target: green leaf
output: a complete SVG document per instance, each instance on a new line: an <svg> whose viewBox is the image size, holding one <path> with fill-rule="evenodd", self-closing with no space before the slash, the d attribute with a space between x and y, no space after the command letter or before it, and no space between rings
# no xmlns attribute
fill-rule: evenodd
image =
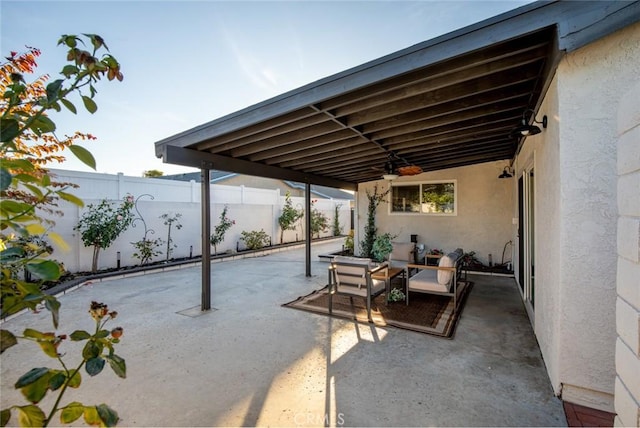
<svg viewBox="0 0 640 428"><path fill-rule="evenodd" d="M30 184L26 183L23 183L24 186L31 191L32 194L37 198L41 200L45 197L43 192L42 192L41 188L35 185Z"/></svg>
<svg viewBox="0 0 640 428"><path fill-rule="evenodd" d="M119 419L117 412L116 412L107 405L103 403L97 406L96 407L98 413L100 417L105 426L112 427L116 426Z"/></svg>
<svg viewBox="0 0 640 428"><path fill-rule="evenodd" d="M46 187L50 186L51 182L51 179L49 175L48 174L44 174L42 177L41 184L42 186Z"/></svg>
<svg viewBox="0 0 640 428"><path fill-rule="evenodd" d="M52 358L58 358L57 348L55 346L51 341L47 340L43 341L38 341L38 344L46 355Z"/></svg>
<svg viewBox="0 0 640 428"><path fill-rule="evenodd" d="M78 402L73 402L68 404L68 405L61 409L60 420L61 424L69 424L75 421L80 418L83 414L85 409L84 405Z"/></svg>
<svg viewBox="0 0 640 428"><path fill-rule="evenodd" d="M121 357L117 355L113 354L108 357L106 357L112 369L117 376L121 378L126 378L126 365L125 360Z"/></svg>
<svg viewBox="0 0 640 428"><path fill-rule="evenodd" d="M84 105L87 110L88 111L93 114L97 111L97 106L96 104L90 97L86 96L82 96L82 98Z"/></svg>
<svg viewBox="0 0 640 428"><path fill-rule="evenodd" d="M2 159L2 165L4 168L17 169L21 169L25 171L33 171L35 168L33 164L29 160L25 159Z"/></svg>
<svg viewBox="0 0 640 428"><path fill-rule="evenodd" d="M77 330L72 333L69 336L72 341L79 341L88 339L92 336L89 333L83 330Z"/></svg>
<svg viewBox="0 0 640 428"><path fill-rule="evenodd" d="M79 70L77 66L70 64L64 66L61 72L65 77L69 78L72 74L77 74Z"/></svg>
<svg viewBox="0 0 640 428"><path fill-rule="evenodd" d="M33 207L27 203L23 203L5 199L5 200L0 201L0 211L9 218L9 214L17 214L19 213L33 211Z"/></svg>
<svg viewBox="0 0 640 428"><path fill-rule="evenodd" d="M43 333L34 329L28 328L26 328L23 333L23 336L27 338L39 339L43 339L45 337Z"/></svg>
<svg viewBox="0 0 640 428"><path fill-rule="evenodd" d="M49 371L49 369L45 367L38 368L34 368L20 377L14 386L17 389L19 389L30 384L31 384L46 375Z"/></svg>
<svg viewBox="0 0 640 428"><path fill-rule="evenodd" d="M102 425L102 421L96 407L94 406L87 406L85 407L84 408L84 419L87 424L95 426Z"/></svg>
<svg viewBox="0 0 640 428"><path fill-rule="evenodd" d="M45 296L45 305L46 309L50 311L52 316L52 322L55 328L58 329L59 319L59 309L61 305L59 301L57 300L55 296Z"/></svg>
<svg viewBox="0 0 640 428"><path fill-rule="evenodd" d="M74 373L69 380L68 385L69 387L73 388L77 388L81 385L82 379L80 371L75 371Z"/></svg>
<svg viewBox="0 0 640 428"><path fill-rule="evenodd" d="M34 382L21 388L21 391L24 397L31 403L36 404L40 402L45 396L49 388L49 380L51 377L51 373L47 372L44 376L42 376Z"/></svg>
<svg viewBox="0 0 640 428"><path fill-rule="evenodd" d="M100 373L103 369L105 364L105 360L101 357L97 356L99 357L92 358L87 361L86 364L85 368L87 372L90 376L94 376Z"/></svg>
<svg viewBox="0 0 640 428"><path fill-rule="evenodd" d="M6 426L9 421L11 416L11 412L10 408L8 409L2 409L2 411L0 413L0 426L4 427L5 426Z"/></svg>
<svg viewBox="0 0 640 428"><path fill-rule="evenodd" d="M9 171L3 167L1 168L0 169L0 191L4 192L8 189L11 184L13 177Z"/></svg>
<svg viewBox="0 0 640 428"><path fill-rule="evenodd" d="M41 115L34 120L29 126L29 128L38 135L55 131L56 127L55 123L49 118L47 116Z"/></svg>
<svg viewBox="0 0 640 428"><path fill-rule="evenodd" d="M46 417L44 413L38 406L32 405L28 405L26 406L15 406L14 408L18 410L18 422L21 427L43 427Z"/></svg>
<svg viewBox="0 0 640 428"><path fill-rule="evenodd" d="M10 247L5 250L0 252L0 263L6 263L18 259L25 257L25 252L23 248L19 247Z"/></svg>
<svg viewBox="0 0 640 428"><path fill-rule="evenodd" d="M68 110L75 114L77 114L77 110L73 103L68 100L64 98L63 97L60 101Z"/></svg>
<svg viewBox="0 0 640 428"><path fill-rule="evenodd" d="M0 329L0 354L4 352L7 349L17 344L17 338L10 331L2 329L1 331Z"/></svg>
<svg viewBox="0 0 640 428"><path fill-rule="evenodd" d="M53 390L54 391L60 388L65 382L67 378L64 372L59 370L55 371L52 371L52 375L49 380L49 389Z"/></svg>
<svg viewBox="0 0 640 428"><path fill-rule="evenodd" d="M58 264L52 261L48 260L38 262L34 263L28 263L25 268L32 274L45 281L52 281L57 280L60 276L60 268Z"/></svg>
<svg viewBox="0 0 640 428"><path fill-rule="evenodd" d="M95 334L96 339L97 338L104 338L109 336L110 332L111 331L107 330L104 329L99 331Z"/></svg>
<svg viewBox="0 0 640 428"><path fill-rule="evenodd" d="M69 146L69 150L81 161L86 165L90 167L95 170L96 168L96 163L95 159L91 153L91 152L84 148L84 147L73 144L73 145Z"/></svg>
<svg viewBox="0 0 640 428"><path fill-rule="evenodd" d="M14 119L0 119L0 142L9 142L18 137L19 133L19 122Z"/></svg>
<svg viewBox="0 0 640 428"><path fill-rule="evenodd" d="M22 183L38 183L39 181L37 178L27 174L19 173L20 174L16 174L13 178L18 181Z"/></svg>
<svg viewBox="0 0 640 428"><path fill-rule="evenodd" d="M60 198L77 206L82 207L84 206L84 202L79 198L76 196L72 194L60 191L56 193ZM73 145L69 147L78 147Z"/></svg>
<svg viewBox="0 0 640 428"><path fill-rule="evenodd" d="M94 341L88 341L83 349L82 355L84 359L88 360L94 358L98 357L100 355L101 349Z"/></svg>
<svg viewBox="0 0 640 428"><path fill-rule="evenodd" d="M62 35L57 44L60 45L60 44L64 44L71 48L75 48L77 45L78 41L82 42L82 40L78 37L74 35Z"/></svg>

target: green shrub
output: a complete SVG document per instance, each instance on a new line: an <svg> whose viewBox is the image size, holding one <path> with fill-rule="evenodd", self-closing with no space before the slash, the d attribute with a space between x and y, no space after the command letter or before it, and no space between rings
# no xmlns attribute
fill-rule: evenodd
<svg viewBox="0 0 640 428"><path fill-rule="evenodd" d="M262 229L259 231L242 231L240 239L245 242L245 245L248 250L254 250L262 248L270 244L270 236Z"/></svg>

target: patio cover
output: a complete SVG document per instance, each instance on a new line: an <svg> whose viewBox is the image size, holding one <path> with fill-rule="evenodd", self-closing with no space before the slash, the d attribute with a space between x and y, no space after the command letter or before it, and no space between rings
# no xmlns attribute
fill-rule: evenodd
<svg viewBox="0 0 640 428"><path fill-rule="evenodd" d="M397 166L418 165L424 172L500 160L514 160L524 140L509 135L520 124L526 109L537 112L562 55L640 20L640 1L540 1L524 6L323 79L154 143L157 154L164 162L200 168L203 172L203 260L207 255L209 227L208 180L204 179L210 169L295 181L307 185L306 210L310 211L309 184L356 190L359 183L380 179L386 162L392 158ZM307 240L307 275L310 275L310 236ZM203 290L205 278L209 273L203 269ZM534 115L527 115L530 124Z"/></svg>
<svg viewBox="0 0 640 428"><path fill-rule="evenodd" d="M357 183L379 179L390 155L398 165L415 164L428 171L514 158L522 141L510 137L511 130L520 124L525 108L537 111L561 55L638 20L640 14L638 2L555 1L533 3L331 76L157 142L156 155L168 163L234 172L355 190Z"/></svg>

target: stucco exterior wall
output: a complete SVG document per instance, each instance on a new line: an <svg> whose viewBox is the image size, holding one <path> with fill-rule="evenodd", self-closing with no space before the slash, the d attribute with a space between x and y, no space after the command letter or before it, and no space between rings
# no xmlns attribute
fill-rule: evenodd
<svg viewBox="0 0 640 428"><path fill-rule="evenodd" d="M560 63L537 115L539 121L546 114L550 123L543 133L527 139L515 163L518 177L525 167L533 167L535 172L535 300L534 327L554 390L566 400L612 412L615 371L616 246L617 214L617 104L640 74L638 25L628 28L565 56ZM514 190L517 202L517 186Z"/></svg>
<svg viewBox="0 0 640 428"><path fill-rule="evenodd" d="M493 263L500 263L505 244L512 239L512 214L508 208L513 204L512 179L497 179L507 162L490 162L476 165L425 173L415 176L398 178L395 182L416 182L436 180L457 180L457 208L458 212L456 216L437 216L390 213L388 203L381 203L375 216L379 234L387 232L397 236L395 240L409 243L411 234L418 234L418 243L424 244L428 248L440 248L446 251L452 251L461 246L465 252L475 251L478 258L486 264L488 260L488 255L492 253ZM356 252L364 235L364 227L366 223L368 202L366 191L372 192L376 183L380 192L388 189L389 183L383 180L360 184L357 194L357 223ZM510 245L505 255L505 262L512 258Z"/></svg>
<svg viewBox="0 0 640 428"><path fill-rule="evenodd" d="M560 146L559 136L560 120L558 112L558 97L557 78L554 77L539 111L537 119L541 121L543 115L547 115L548 125L542 133L527 138L514 164L515 174L513 189L514 195L514 217L518 217L518 194L517 179L522 176L524 168L528 171L533 167L535 194L534 204L535 232L535 307L532 322L549 375L551 383L557 395L561 392L559 332L560 317L562 312L560 280L562 267L561 256L561 195L559 183L561 171L559 158ZM518 244L515 248L516 272L520 270L518 250ZM519 238L516 226L514 230L513 242L517 243ZM520 281L517 273L516 280Z"/></svg>
<svg viewBox="0 0 640 428"><path fill-rule="evenodd" d="M615 396L616 426L640 426L640 100L640 82L637 82L622 99L618 112L618 157L617 161L618 183L618 207L619 211L617 243L617 294L616 313L618 337L616 343L616 367Z"/></svg>
<svg viewBox="0 0 640 428"><path fill-rule="evenodd" d="M616 248L617 210L617 113L620 100L640 77L640 25L635 24L567 55L560 63L557 71L558 85L560 130L561 206L561 246L562 262L561 279L560 366L563 398L613 412L615 365Z"/></svg>

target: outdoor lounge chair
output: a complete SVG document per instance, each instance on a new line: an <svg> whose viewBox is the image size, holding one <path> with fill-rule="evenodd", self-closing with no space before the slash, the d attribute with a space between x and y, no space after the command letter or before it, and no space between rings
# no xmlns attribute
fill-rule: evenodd
<svg viewBox="0 0 640 428"><path fill-rule="evenodd" d="M372 299L384 292L386 288L386 284L385 280L371 278L376 273L384 274L388 267L386 263L376 266L372 263L371 259L363 258L340 256L335 256L332 261L329 270L329 282L328 286L329 298L329 313L332 314L332 301L334 293L349 296L352 305L354 296L365 298L366 303L368 320L372 323L371 312L371 305Z"/></svg>
<svg viewBox="0 0 640 428"><path fill-rule="evenodd" d="M407 289L406 304L409 305L409 296L410 292L417 292L449 296L453 297L454 303L454 308L457 307L458 282L461 278L463 265L462 261L463 255L463 250L459 248L454 251L440 258L438 266L434 266L414 264L409 264L406 269L407 281ZM409 275L413 269L417 269L417 274Z"/></svg>

